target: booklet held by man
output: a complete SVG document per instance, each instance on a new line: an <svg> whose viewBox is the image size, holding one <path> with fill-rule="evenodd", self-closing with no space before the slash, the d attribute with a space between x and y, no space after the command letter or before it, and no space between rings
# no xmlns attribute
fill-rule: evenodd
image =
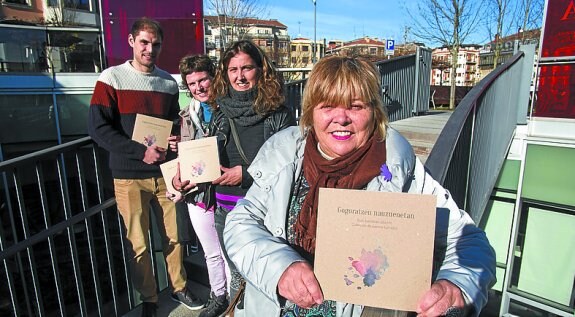
<svg viewBox="0 0 575 317"><path fill-rule="evenodd" d="M221 175L218 149L217 142L217 137L208 137L195 140L180 142L178 145L178 150L179 156L181 181L188 180L193 183L198 183L211 182Z"/></svg>
<svg viewBox="0 0 575 317"><path fill-rule="evenodd" d="M131 139L147 146L157 145L159 148L167 149L168 145L168 140L167 140L171 133L173 125L172 121L141 114L137 114L134 128Z"/></svg>
<svg viewBox="0 0 575 317"><path fill-rule="evenodd" d="M320 188L319 195L314 271L326 299L374 307L408 311L415 311L419 298L431 287L431 280L436 214L436 196L430 195L377 192L361 190L334 189Z"/></svg>

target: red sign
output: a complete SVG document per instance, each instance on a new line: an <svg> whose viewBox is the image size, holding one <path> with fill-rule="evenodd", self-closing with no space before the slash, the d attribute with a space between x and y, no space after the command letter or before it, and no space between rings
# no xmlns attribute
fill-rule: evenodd
<svg viewBox="0 0 575 317"><path fill-rule="evenodd" d="M542 60L546 58L558 58L573 57L570 62L566 61L557 64L549 63L540 67L540 72L537 95L537 100L533 115L538 117L575 118L575 4L574 0L547 0L547 14L545 18L543 38L541 53Z"/></svg>
<svg viewBox="0 0 575 317"><path fill-rule="evenodd" d="M203 6L202 0L164 0L160 1L152 0L102 0L103 27L107 66L118 65L133 57L132 50L128 43L128 36L132 23L137 19L144 16L157 20L161 24L164 34L162 50L157 62L159 67L173 74L179 73L178 66L179 60L187 54L204 54L204 39Z"/></svg>

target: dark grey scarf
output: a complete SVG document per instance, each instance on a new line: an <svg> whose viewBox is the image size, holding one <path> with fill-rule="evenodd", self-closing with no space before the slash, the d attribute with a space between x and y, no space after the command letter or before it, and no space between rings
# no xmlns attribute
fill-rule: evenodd
<svg viewBox="0 0 575 317"><path fill-rule="evenodd" d="M266 117L257 113L256 113L253 107L257 94L257 89L255 88L245 91L237 91L230 86L228 95L215 99L220 108L227 118L233 119L235 123L241 126L251 126L259 122Z"/></svg>

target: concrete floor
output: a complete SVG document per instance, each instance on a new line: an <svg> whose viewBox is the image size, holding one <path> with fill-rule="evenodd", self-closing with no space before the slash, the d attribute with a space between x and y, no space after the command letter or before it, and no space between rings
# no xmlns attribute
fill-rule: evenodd
<svg viewBox="0 0 575 317"><path fill-rule="evenodd" d="M402 120L391 122L390 126L400 132L403 136L407 138L413 148L415 153L424 164L438 137L449 118L452 112L448 111L438 111L432 110L422 115Z"/></svg>

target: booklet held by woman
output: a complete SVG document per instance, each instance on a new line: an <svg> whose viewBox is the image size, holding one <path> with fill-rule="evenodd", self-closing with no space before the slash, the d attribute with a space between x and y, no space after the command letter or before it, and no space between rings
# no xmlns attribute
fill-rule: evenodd
<svg viewBox="0 0 575 317"><path fill-rule="evenodd" d="M182 180L188 180L193 183L198 183L211 182L221 175L218 149L217 144L217 136L188 141L178 143L178 155L180 163L180 174Z"/></svg>
<svg viewBox="0 0 575 317"><path fill-rule="evenodd" d="M415 311L419 298L431 287L431 279L436 216L436 197L432 195L378 192L357 190L320 188L315 253L314 270L326 299L375 307L408 311Z"/></svg>

